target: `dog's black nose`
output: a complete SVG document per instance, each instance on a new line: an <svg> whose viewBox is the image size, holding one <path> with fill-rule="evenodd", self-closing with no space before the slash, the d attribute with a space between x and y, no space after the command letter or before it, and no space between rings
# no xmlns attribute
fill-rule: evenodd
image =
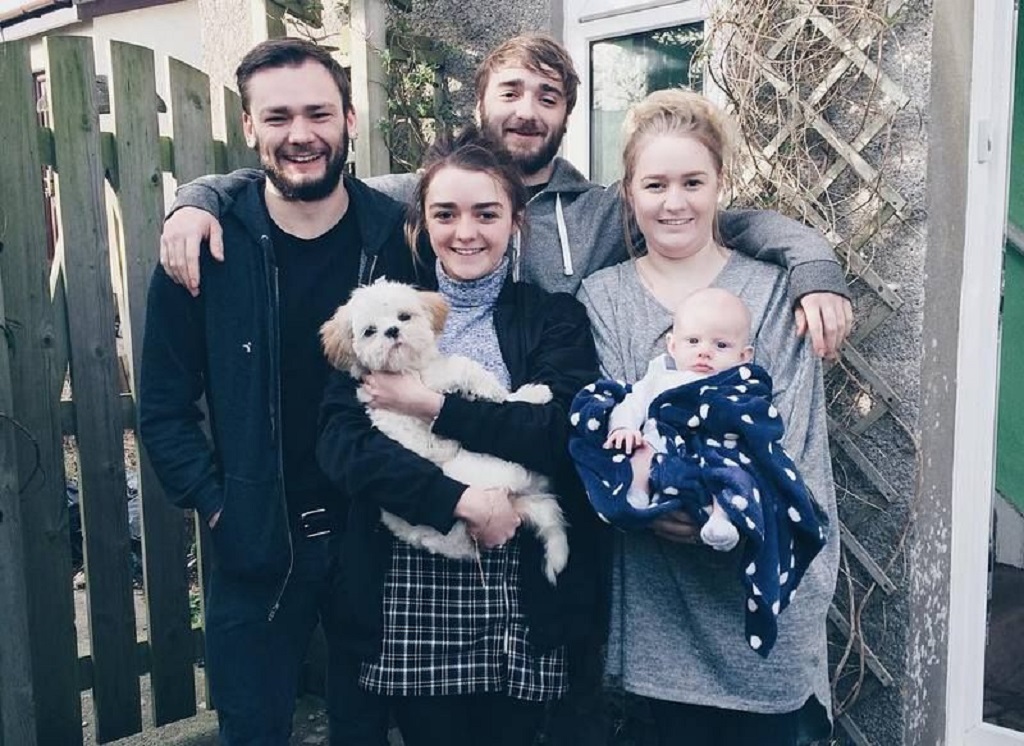
<svg viewBox="0 0 1024 746"><path fill-rule="evenodd" d="M385 336L391 339L397 339L399 335L399 328L395 326L392 326L385 331Z"/></svg>

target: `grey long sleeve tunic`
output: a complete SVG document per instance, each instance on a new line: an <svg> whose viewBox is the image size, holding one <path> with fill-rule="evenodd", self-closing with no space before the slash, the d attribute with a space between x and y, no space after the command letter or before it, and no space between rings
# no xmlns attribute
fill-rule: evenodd
<svg viewBox="0 0 1024 746"><path fill-rule="evenodd" d="M770 656L764 660L744 642L744 593L739 578L740 552L719 553L704 546L678 545L644 531L619 534L616 541L607 668L610 678L631 693L664 700L763 713L782 713L797 710L813 695L827 709L830 705L826 642L826 613L836 585L839 542L834 491L828 447L821 365L806 343L796 336L784 270L733 252L713 285L735 292L750 308L756 361L773 375L775 403L787 423L784 443L818 502L829 514L831 526L828 544L812 564L788 608L779 617L779 638ZM632 260L599 272L584 281L579 296L590 314L602 368L606 376L632 382L641 378L652 358L664 352L664 339L672 324L672 311L662 306L642 284Z"/></svg>

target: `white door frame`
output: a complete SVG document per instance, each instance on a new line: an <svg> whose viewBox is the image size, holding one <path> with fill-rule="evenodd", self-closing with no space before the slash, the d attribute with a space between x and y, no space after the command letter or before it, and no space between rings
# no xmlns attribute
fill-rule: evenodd
<svg viewBox="0 0 1024 746"><path fill-rule="evenodd" d="M634 0L613 10L589 14L586 10L587 0L563 0L565 44L576 66L580 79L579 92L575 109L568 122L568 129L563 144L563 155L587 178L590 174L590 45L595 41L705 20L708 14L709 0Z"/></svg>
<svg viewBox="0 0 1024 746"><path fill-rule="evenodd" d="M982 720L986 634L988 560L995 467L995 444L999 361L999 305L1007 200L1012 93L1013 89L1015 12L1011 0L975 0L967 196L957 369L951 528L950 605L946 699L946 741L952 746L1019 746L1024 744L1024 734L988 724Z"/></svg>

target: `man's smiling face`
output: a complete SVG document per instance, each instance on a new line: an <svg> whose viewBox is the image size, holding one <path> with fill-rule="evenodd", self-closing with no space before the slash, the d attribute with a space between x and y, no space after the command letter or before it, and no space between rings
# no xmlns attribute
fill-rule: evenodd
<svg viewBox="0 0 1024 746"><path fill-rule="evenodd" d="M326 198L338 188L348 151L349 135L355 126L354 112L344 110L340 90L328 70L316 61L308 61L300 65L265 69L254 74L248 82L249 113L243 114L243 126L248 144L258 151L269 185L287 200L316 201Z"/></svg>
<svg viewBox="0 0 1024 746"><path fill-rule="evenodd" d="M543 171L549 167L559 148L566 129L567 105L563 82L555 75L545 75L523 67L510 66L496 69L489 77L483 96L478 105L482 127L500 141L530 183L529 177Z"/></svg>

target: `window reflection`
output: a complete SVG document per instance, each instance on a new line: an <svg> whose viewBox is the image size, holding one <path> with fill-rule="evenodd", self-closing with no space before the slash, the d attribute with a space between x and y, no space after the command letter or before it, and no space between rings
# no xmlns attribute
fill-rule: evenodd
<svg viewBox="0 0 1024 746"><path fill-rule="evenodd" d="M697 22L594 42L591 46L591 178L598 183L609 183L621 177L621 126L629 106L654 91L672 87L686 86L701 90L700 68L693 59L703 35L703 22Z"/></svg>

